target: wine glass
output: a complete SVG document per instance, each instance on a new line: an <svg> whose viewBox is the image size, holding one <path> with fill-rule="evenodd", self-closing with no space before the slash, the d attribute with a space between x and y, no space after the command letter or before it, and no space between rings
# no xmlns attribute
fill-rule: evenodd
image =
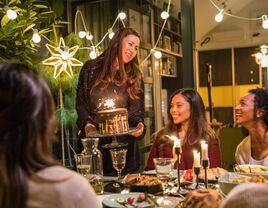
<svg viewBox="0 0 268 208"><path fill-rule="evenodd" d="M157 178L161 181L163 189L163 193L164 197L160 197L157 201L159 205L159 206L163 206L172 205L170 204L174 203L167 199L167 186L168 182L172 176L172 174L174 163L174 159L172 158L154 158L153 160L154 162Z"/></svg>
<svg viewBox="0 0 268 208"><path fill-rule="evenodd" d="M110 151L113 164L113 167L117 170L118 176L118 181L121 177L121 173L125 166L126 161L126 157L127 149L111 149Z"/></svg>

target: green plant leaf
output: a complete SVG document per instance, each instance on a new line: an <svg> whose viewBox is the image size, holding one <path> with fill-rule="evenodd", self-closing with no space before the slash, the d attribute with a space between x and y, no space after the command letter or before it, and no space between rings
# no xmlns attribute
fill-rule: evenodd
<svg viewBox="0 0 268 208"><path fill-rule="evenodd" d="M36 4L35 3L34 7L39 8L47 9L48 7L46 5Z"/></svg>
<svg viewBox="0 0 268 208"><path fill-rule="evenodd" d="M22 32L24 33L33 28L36 24L34 23L30 25Z"/></svg>
<svg viewBox="0 0 268 208"><path fill-rule="evenodd" d="M1 25L2 27L6 25L10 20L7 15L4 15L2 19L1 20Z"/></svg>
<svg viewBox="0 0 268 208"><path fill-rule="evenodd" d="M18 3L17 0L11 0L8 4L8 6L12 5L14 3Z"/></svg>

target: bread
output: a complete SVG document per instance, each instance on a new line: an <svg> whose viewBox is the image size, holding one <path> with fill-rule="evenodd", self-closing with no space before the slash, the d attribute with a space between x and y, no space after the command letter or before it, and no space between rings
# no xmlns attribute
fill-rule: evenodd
<svg viewBox="0 0 268 208"><path fill-rule="evenodd" d="M222 203L224 199L222 195L217 192L216 190L210 189L199 189L191 191L186 195L184 203L182 204L182 208L204 208L202 207L209 208L219 208Z"/></svg>
<svg viewBox="0 0 268 208"><path fill-rule="evenodd" d="M207 171L207 177L209 181L217 181L217 180L219 177L221 175L228 172L226 171L228 170L226 170L222 168L219 167L215 168L208 168ZM200 179L204 180L205 178L205 173L204 169L201 169L199 176Z"/></svg>

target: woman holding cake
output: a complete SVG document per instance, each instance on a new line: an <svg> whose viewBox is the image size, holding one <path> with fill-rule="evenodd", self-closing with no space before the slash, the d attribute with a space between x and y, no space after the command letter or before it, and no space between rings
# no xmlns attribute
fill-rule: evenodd
<svg viewBox="0 0 268 208"><path fill-rule="evenodd" d="M235 156L237 164L251 164L262 165L268 167L268 135L267 131L268 127L268 91L264 89L258 88L251 90L245 95L240 99L240 104L236 106L235 110L236 122L237 124L241 125L247 129L250 134L238 145Z"/></svg>
<svg viewBox="0 0 268 208"><path fill-rule="evenodd" d="M182 170L192 169L193 163L193 150L197 150L200 151L200 141L205 140L208 144L208 154L210 167L220 167L221 165L220 151L219 142L215 134L208 124L205 115L205 106L198 92L192 89L180 89L172 94L168 106L169 124L165 127L153 135L153 146L152 146L146 168L147 170L154 169L153 159L159 157L166 157L171 158L175 157L173 149L174 141L170 139L170 136L175 136L181 140L182 148L180 167Z"/></svg>
<svg viewBox="0 0 268 208"><path fill-rule="evenodd" d="M137 140L142 139L145 133L144 116L144 85L142 75L138 67L139 66L137 53L140 43L140 38L138 33L131 28L120 28L115 34L108 47L97 59L88 61L84 65L81 70L79 77L79 81L77 91L76 107L78 115L77 124L80 130L79 135L80 138L84 137L86 133L95 130L99 130L98 116L98 112L102 110L106 110L108 101L112 101L115 108L126 108L128 111L128 123L129 127L135 127L138 129L130 135L118 136L117 138L119 142L123 142L128 144L127 149L128 149L126 162L126 166L123 170L123 174L135 171L139 169L139 152ZM100 138L99 147L103 154L103 159L104 175L116 175L115 169L113 168L109 150L101 148L103 144L111 142L111 138Z"/></svg>

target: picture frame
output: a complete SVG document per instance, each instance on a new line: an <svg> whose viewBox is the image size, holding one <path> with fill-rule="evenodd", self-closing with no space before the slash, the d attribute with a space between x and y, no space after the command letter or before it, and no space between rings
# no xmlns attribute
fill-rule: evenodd
<svg viewBox="0 0 268 208"><path fill-rule="evenodd" d="M135 29L135 31L136 29L138 33L141 34L141 15L138 11L131 9L129 9L129 26Z"/></svg>

